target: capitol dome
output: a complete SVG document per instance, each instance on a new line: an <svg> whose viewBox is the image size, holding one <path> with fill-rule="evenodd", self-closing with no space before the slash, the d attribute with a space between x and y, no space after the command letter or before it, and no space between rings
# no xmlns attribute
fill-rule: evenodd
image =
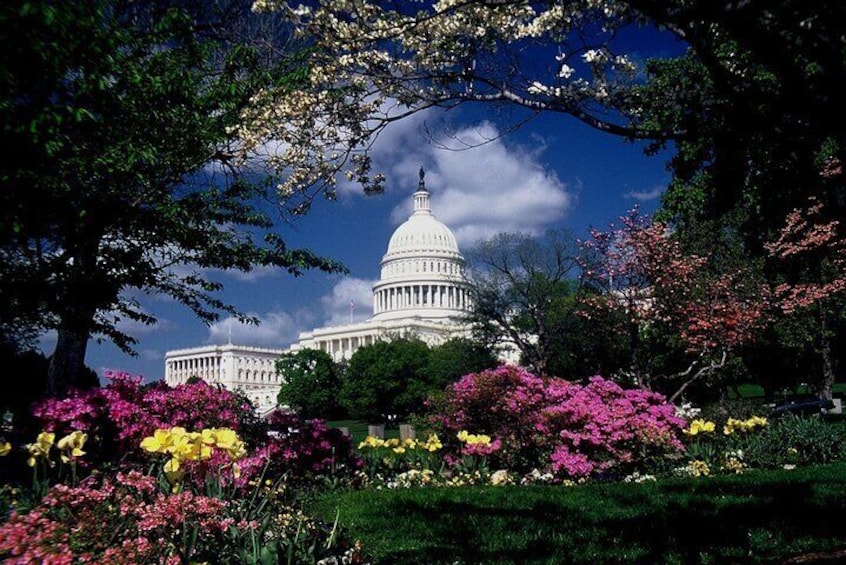
<svg viewBox="0 0 846 565"><path fill-rule="evenodd" d="M374 320L379 320L412 317L443 320L455 318L465 312L469 307L468 285L465 276L465 262L452 231L432 214L430 204L430 195L425 186L423 170L421 168L419 185L413 196L414 209L410 217L396 229L389 241L388 248L382 260L380 281L373 287L374 303Z"/></svg>
<svg viewBox="0 0 846 565"><path fill-rule="evenodd" d="M457 258L461 255L454 235L448 227L435 218L429 209L421 207L414 211L410 218L395 230L389 242L385 259L406 255L425 254L431 253Z"/></svg>

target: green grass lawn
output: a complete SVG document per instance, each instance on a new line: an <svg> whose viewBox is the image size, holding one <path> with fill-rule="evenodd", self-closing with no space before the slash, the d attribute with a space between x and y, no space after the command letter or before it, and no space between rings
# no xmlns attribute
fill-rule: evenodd
<svg viewBox="0 0 846 565"><path fill-rule="evenodd" d="M528 486L428 488L331 493L313 502L313 511L331 521L339 513L340 525L361 542L375 564L451 564L680 563L781 563L787 558L811 552L846 555L846 462L784 471L752 471L739 475L670 480L640 484L609 483L574 486Z"/></svg>

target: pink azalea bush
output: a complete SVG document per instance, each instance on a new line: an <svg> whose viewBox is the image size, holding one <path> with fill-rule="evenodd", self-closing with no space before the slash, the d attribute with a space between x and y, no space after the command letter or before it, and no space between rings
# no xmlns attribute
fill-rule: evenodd
<svg viewBox="0 0 846 565"><path fill-rule="evenodd" d="M502 366L495 369L466 375L448 388L444 397L430 405L429 422L445 438L455 437L462 431L486 434L499 443L498 449L491 454L491 464L526 473L534 469L551 473L561 479L626 473L656 459L677 456L684 449L679 437L686 421L675 416L675 409L662 395L641 389L624 389L611 381L594 375L585 386L557 378L541 378L519 367ZM452 448L457 451L462 447L453 442Z"/></svg>
<svg viewBox="0 0 846 565"><path fill-rule="evenodd" d="M267 441L243 461L241 465L243 471L248 475L252 474L251 469L262 470L266 476L278 477L284 474L289 482L296 481L301 485L316 478L348 478L363 466L363 461L354 451L351 439L335 428L331 428L323 421L318 419L304 420L295 415L276 411L267 418L267 423L269 434Z"/></svg>
<svg viewBox="0 0 846 565"><path fill-rule="evenodd" d="M143 438L152 434L158 429L180 426L195 431L210 428L227 428L237 431L250 448L250 454L243 462L239 483L245 483L259 473L274 478L284 474L290 479L304 478L340 470L350 473L362 465L353 452L351 441L338 430L330 428L320 420L305 421L294 415L275 412L265 421L259 421L253 414L253 408L244 398L225 389L200 381L170 387L162 381L142 386L142 378L119 372L106 372L109 383L104 388L74 393L64 400L49 399L34 407L34 414L45 430L61 434L76 430L85 431L90 438L88 463L103 461L139 462L138 446Z"/></svg>
<svg viewBox="0 0 846 565"><path fill-rule="evenodd" d="M80 563L109 563L118 564L159 563L169 565L193 563L234 563L255 562L258 555L276 562L292 555L300 562L311 562L339 550L338 544L327 544L326 539L332 539L329 526L318 523L272 496L266 498L267 504L251 505L249 499L232 499L198 494L190 490L163 493L153 477L135 471L90 477L79 486L55 485L35 508L25 513L13 512L8 521L0 526L0 557L9 565L39 563L63 564ZM351 544L343 540L340 551Z"/></svg>
<svg viewBox="0 0 846 565"><path fill-rule="evenodd" d="M105 376L109 383L102 388L73 393L66 399L48 399L35 406L33 413L46 430L61 434L74 430L84 431L98 440L103 449L102 456L118 459L136 451L141 440L158 429L179 426L194 430L217 427L232 429L243 433L246 422L251 418L252 408L245 399L222 388L215 387L201 381L171 387L162 381L142 386L142 377L120 372L106 372Z"/></svg>
<svg viewBox="0 0 846 565"><path fill-rule="evenodd" d="M0 527L0 560L4 563L223 563L272 562L287 558L303 563L338 555L339 550L351 564L359 553L330 525L313 520L297 509L297 486L319 487L326 481L350 481L362 463L355 455L349 438L318 420L307 421L278 411L265 420L256 417L249 402L239 395L201 382L169 387L163 383L142 386L140 378L121 373L109 373L110 383L102 389L72 394L68 399L43 401L33 412L44 431L38 435L38 453L29 452L35 465L45 470L33 482L32 493L2 508L4 522ZM86 439L71 463L87 464L85 474L62 473L70 463L59 457L57 439L74 430ZM29 448L23 445L4 448L2 463Z"/></svg>

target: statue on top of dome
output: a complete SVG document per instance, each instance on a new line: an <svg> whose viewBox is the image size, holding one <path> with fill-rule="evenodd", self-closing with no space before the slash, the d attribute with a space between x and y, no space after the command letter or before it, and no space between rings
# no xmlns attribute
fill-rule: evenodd
<svg viewBox="0 0 846 565"><path fill-rule="evenodd" d="M425 175L425 171L421 165L419 172L419 179L418 190L421 190L426 191L424 179Z"/></svg>

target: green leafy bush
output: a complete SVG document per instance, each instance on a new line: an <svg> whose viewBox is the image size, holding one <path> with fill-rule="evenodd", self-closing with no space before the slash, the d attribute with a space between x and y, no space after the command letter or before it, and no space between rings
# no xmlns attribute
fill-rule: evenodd
<svg viewBox="0 0 846 565"><path fill-rule="evenodd" d="M804 417L790 414L777 419L770 420L770 423L756 434L744 437L739 448L743 449L746 461L751 465L761 467L782 467L786 465L827 463L839 460L846 456L846 434L841 427L831 425L818 416Z"/></svg>

